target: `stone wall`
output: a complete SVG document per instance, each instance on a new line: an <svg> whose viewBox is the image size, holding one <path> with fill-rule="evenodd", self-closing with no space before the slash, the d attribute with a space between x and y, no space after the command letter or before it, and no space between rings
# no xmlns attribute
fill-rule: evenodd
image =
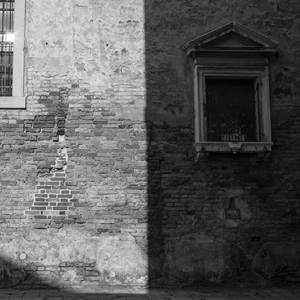
<svg viewBox="0 0 300 300"><path fill-rule="evenodd" d="M113 285L150 285L190 285L207 282L241 281L245 282L267 280L277 278L295 278L298 266L297 230L299 219L299 70L300 4L295 0L242 1L124 0L51 0L47 1L27 0L26 13L25 84L27 100L27 110L0 110L0 235L1 276L7 279L2 286L10 286L17 283L30 287L44 283L52 286ZM273 150L269 156L247 155L210 155L195 163L193 149L193 100L192 67L181 46L193 38L230 21L235 21L279 41L279 56L272 66L271 81ZM240 220L232 220L224 215L232 198L240 213ZM280 250L280 244L292 249L292 253Z"/></svg>

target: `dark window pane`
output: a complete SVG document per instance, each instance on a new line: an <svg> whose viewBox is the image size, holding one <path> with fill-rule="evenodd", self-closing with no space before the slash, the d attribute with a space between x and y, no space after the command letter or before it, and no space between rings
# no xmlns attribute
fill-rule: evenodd
<svg viewBox="0 0 300 300"><path fill-rule="evenodd" d="M207 140L210 141L246 142L256 141L256 122L255 103L254 80L250 79L206 79L206 106L207 128Z"/></svg>
<svg viewBox="0 0 300 300"><path fill-rule="evenodd" d="M7 0L5 1L0 1L0 96L12 96L12 89L13 67L13 48L14 44L12 40L14 29L14 0Z"/></svg>

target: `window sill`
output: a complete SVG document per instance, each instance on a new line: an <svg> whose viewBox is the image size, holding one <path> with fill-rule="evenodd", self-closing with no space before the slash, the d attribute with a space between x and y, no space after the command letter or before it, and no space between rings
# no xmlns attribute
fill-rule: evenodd
<svg viewBox="0 0 300 300"><path fill-rule="evenodd" d="M272 143L268 142L240 142L242 143L236 142L200 142L195 144L196 153L197 152L202 152L200 151L209 152L215 152L248 153L266 152L271 151Z"/></svg>
<svg viewBox="0 0 300 300"><path fill-rule="evenodd" d="M13 96L9 97L0 97L0 109L24 109L26 108L26 104L25 97L23 96Z"/></svg>

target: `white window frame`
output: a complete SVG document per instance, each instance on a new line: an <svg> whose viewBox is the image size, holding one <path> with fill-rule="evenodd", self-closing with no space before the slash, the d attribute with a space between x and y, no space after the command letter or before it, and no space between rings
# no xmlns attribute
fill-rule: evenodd
<svg viewBox="0 0 300 300"><path fill-rule="evenodd" d="M14 41L13 64L13 79L12 96L6 96L0 97L0 109L26 109L26 104L24 92L24 53L25 31L25 14L26 0L15 0L14 35Z"/></svg>
<svg viewBox="0 0 300 300"><path fill-rule="evenodd" d="M271 151L272 142L271 133L270 101L269 84L269 67L267 66L255 68L239 67L231 69L227 67L210 67L199 65L195 62L194 71L194 96L195 118L195 146L196 152L206 151L209 152L231 152L235 153L240 152L262 152ZM256 112L256 130L260 130L261 134L258 141L254 142L234 142L212 141L207 141L207 134L206 129L207 123L205 111L206 95L206 90L205 86L206 78L237 78L241 79L254 78L259 84L259 100L260 105L257 105ZM257 122L258 118L260 118L260 122Z"/></svg>

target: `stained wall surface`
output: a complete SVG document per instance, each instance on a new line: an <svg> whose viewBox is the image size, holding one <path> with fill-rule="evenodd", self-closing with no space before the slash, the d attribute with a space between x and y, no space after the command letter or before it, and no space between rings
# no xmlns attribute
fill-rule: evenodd
<svg viewBox="0 0 300 300"><path fill-rule="evenodd" d="M299 161L299 96L300 6L297 0L238 1L130 0L52 0L46 1L26 0L25 92L27 99L27 110L0 110L0 186L0 255L6 280L2 286L20 283L24 286L37 286L40 282L57 286L122 285L149 286L183 285L188 286L202 283L243 282L259 282L263 280L294 280L299 274ZM193 144L194 126L192 64L182 49L183 44L207 31L232 21L236 21L279 42L279 55L271 66L271 97L273 149L269 156L247 155L210 155L195 163ZM227 219L225 215L230 199L234 199L236 207L240 212L240 220Z"/></svg>

